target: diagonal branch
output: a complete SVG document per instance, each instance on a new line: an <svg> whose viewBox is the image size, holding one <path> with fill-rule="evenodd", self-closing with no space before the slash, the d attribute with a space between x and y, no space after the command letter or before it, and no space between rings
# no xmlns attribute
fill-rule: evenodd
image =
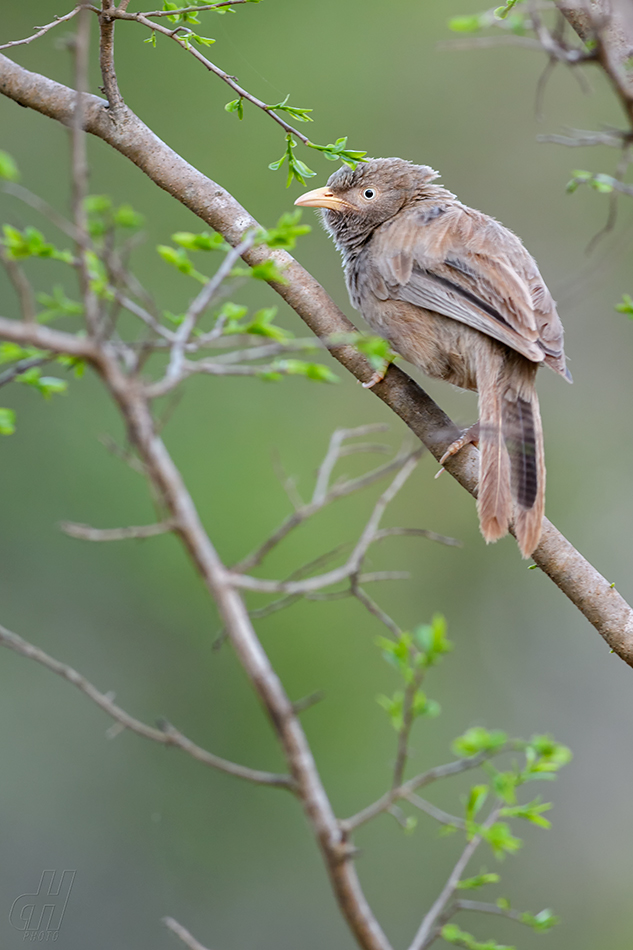
<svg viewBox="0 0 633 950"><path fill-rule="evenodd" d="M113 122L104 100L87 94L84 98L85 128L134 162L153 181L223 235L232 246L238 244L246 232L259 226L257 222L226 190L196 170L158 138L127 106ZM633 610L617 591L548 520L544 519L542 538L533 559L598 631L612 650L629 665L633 667ZM244 259L251 267L271 258L283 270L287 284L270 284L320 338L356 330L315 279L285 251L260 246L245 254ZM371 389L371 393L387 404L421 440L438 460L459 433L453 422L414 381L392 363L384 380ZM13 100L65 124L71 123L75 93L67 87L27 70L0 54L0 92ZM471 447L463 450L447 463L447 470L470 493L476 495L478 476L478 453ZM351 345L331 348L336 359L361 381L368 381L374 373L366 358ZM17 331L11 327L9 339L18 339ZM8 322L0 319L0 337Z"/></svg>
<svg viewBox="0 0 633 950"><path fill-rule="evenodd" d="M173 918L166 917L161 922L170 930L191 950L208 950L193 937L189 931L180 924Z"/></svg>
<svg viewBox="0 0 633 950"><path fill-rule="evenodd" d="M101 693L86 678L71 667L51 657L41 650L0 625L0 644L27 658L34 660L57 674L75 686L117 722L123 728L164 745L178 747L202 763L230 775L255 783L293 789L295 784L290 776L270 773L248 768L214 755L192 742L170 724L165 722L160 729L149 726L131 716L113 702L111 695Z"/></svg>

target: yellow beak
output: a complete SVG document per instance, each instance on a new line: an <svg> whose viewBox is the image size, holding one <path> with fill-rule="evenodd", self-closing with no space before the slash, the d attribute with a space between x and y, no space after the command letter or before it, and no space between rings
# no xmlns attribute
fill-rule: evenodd
<svg viewBox="0 0 633 950"><path fill-rule="evenodd" d="M336 211L342 211L352 207L349 203L337 196L328 187L323 187L311 191L299 197L293 204L303 207L321 207Z"/></svg>

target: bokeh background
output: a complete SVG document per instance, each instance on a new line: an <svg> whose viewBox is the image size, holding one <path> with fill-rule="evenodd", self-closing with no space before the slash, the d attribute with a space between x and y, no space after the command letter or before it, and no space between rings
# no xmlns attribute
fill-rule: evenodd
<svg viewBox="0 0 633 950"><path fill-rule="evenodd" d="M432 164L461 199L496 216L523 237L560 304L575 386L545 371L539 377L548 467L547 515L629 600L633 597L632 402L633 327L613 306L631 291L631 210L623 199L617 229L588 257L585 247L606 219L606 198L592 192L564 193L571 168L612 171L613 154L536 143L537 133L620 123L617 105L598 71L589 71L590 95L562 68L548 81L540 123L535 116L535 92L545 59L518 48L442 51L448 16L478 12L477 0L325 0L312 4L272 0L223 17L209 16L201 32L218 39L210 55L261 98L314 108L311 137L323 143L348 134L351 147ZM108 719L69 685L22 658L2 650L0 665L2 787L0 936L6 950L24 942L7 918L15 897L35 890L43 869L77 869L58 944L61 948L168 948L176 942L158 921L172 914L213 950L350 947L354 944L337 911L320 859L297 803L281 791L251 787L129 734L107 741ZM374 554L373 565L411 571L411 581L387 583L373 592L404 628L444 612L456 650L431 677L427 689L443 706L442 718L416 726L412 770L450 760L449 741L471 724L500 727L517 736L550 731L575 751L574 762L542 794L555 802L552 831L524 828L524 850L501 866L503 884L486 896L506 895L521 909L555 908L564 924L546 937L482 915L460 920L466 930L524 948L629 950L633 942L633 834L631 823L633 679L588 623L539 571L529 571L509 538L487 549L479 535L473 501L427 457L387 514L386 523L421 526L463 539L463 548L443 548L420 539L395 539ZM47 404L25 386L3 389L0 402L18 410L18 431L0 442L0 622L78 669L146 722L163 716L217 754L263 768L282 768L276 741L229 647L213 651L218 619L181 549L172 537L100 546L69 540L56 527L62 518L108 526L151 522L152 508L143 480L105 450L99 437L121 438L122 426L98 381L89 376ZM341 371L339 384L201 379L190 382L165 434L222 557L242 556L270 532L290 508L275 471L279 461L306 495L333 428L388 422L386 441L396 447L407 433L381 403ZM395 750L394 732L374 697L398 686L374 643L380 626L353 601L298 605L258 624L263 641L293 698L324 689L326 699L302 717L338 815L353 813L387 788ZM222 108L232 94L173 44L144 45L141 27L117 26L118 74L126 101L173 149L228 189L264 224L273 224L300 192L266 167L285 147L281 130L247 105L243 123ZM361 878L382 923L399 947L408 941L460 851L458 838L442 838L424 815L411 836L385 815L359 833ZM149 242L137 253L137 270L165 309L181 310L193 288L158 258L153 248L176 230L198 228L196 220L117 153L91 141L91 190L132 204L145 216ZM0 146L16 156L25 185L64 210L68 194L68 133L52 122L0 97ZM326 511L271 561L272 575L357 535L378 488ZM336 253L317 223L295 253L350 314ZM72 69L61 29L13 53L18 62L67 83ZM24 35L66 9L47 0L3 2L1 43ZM474 397L422 382L458 423L475 419ZM266 286L245 289L240 298L253 306L280 305L279 322L301 335L300 321ZM4 195L1 220L44 226L34 213ZM465 781L430 788L429 799L456 811ZM40 291L63 279L55 264L30 270ZM320 185L335 166L304 150ZM13 294L0 274L1 313L16 316ZM497 862L482 851L471 873ZM359 472L365 463L353 457L339 471Z"/></svg>

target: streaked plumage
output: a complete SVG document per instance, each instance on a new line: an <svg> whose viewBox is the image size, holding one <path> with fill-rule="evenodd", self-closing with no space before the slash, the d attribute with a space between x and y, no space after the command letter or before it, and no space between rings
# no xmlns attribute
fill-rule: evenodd
<svg viewBox="0 0 633 950"><path fill-rule="evenodd" d="M326 187L304 195L295 203L323 208L323 222L341 252L351 301L375 331L386 338L394 350L429 375L479 393L481 469L478 502L481 531L488 542L504 536L513 519L522 556L528 557L539 542L544 506L545 475L542 430L534 377L542 362L571 381L565 362L562 326L553 300L533 260L518 238L494 219L460 203L452 193L433 182L439 175L429 167L417 165L395 158L370 160L353 170L343 168L331 175Z"/></svg>

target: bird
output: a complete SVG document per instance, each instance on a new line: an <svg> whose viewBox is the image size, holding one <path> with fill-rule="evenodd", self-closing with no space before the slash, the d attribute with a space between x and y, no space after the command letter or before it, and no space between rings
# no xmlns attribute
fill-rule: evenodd
<svg viewBox="0 0 633 950"><path fill-rule="evenodd" d="M442 465L468 443L479 445L480 471L477 502L481 533L488 544L506 535L512 525L523 558L530 557L540 541L544 511L545 473L542 425L535 383L538 368L544 363L571 383L563 346L563 328L553 299L534 260L518 237L494 218L461 203L453 193L435 182L441 176L433 168L395 157L364 160L353 168L344 165L331 175L326 185L299 196L295 205L320 209L322 221L341 254L350 301L373 330L387 340L392 350L432 378L442 379L461 389L478 392L479 421L452 443L440 461Z"/></svg>

